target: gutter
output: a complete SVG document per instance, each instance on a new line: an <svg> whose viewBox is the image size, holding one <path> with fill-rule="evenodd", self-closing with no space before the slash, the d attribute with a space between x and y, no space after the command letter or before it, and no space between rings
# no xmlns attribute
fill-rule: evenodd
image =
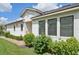
<svg viewBox="0 0 79 59"><path fill-rule="evenodd" d="M33 20L36 19L45 17L57 14L65 12L71 11L79 9L79 7L75 7L75 8L68 9L59 11L52 13L48 14L35 17L32 18Z"/></svg>

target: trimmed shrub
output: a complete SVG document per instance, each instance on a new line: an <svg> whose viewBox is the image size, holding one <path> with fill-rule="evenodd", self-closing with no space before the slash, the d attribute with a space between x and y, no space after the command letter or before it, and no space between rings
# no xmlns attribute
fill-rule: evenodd
<svg viewBox="0 0 79 59"><path fill-rule="evenodd" d="M56 41L55 44L52 45L52 49L51 52L52 50L51 54L60 55L77 55L78 54L79 46L79 42L75 39L77 38L70 38L65 41L61 40L63 41Z"/></svg>
<svg viewBox="0 0 79 59"><path fill-rule="evenodd" d="M23 37L21 36L16 36L9 33L11 32L5 32L5 37L18 40L23 40Z"/></svg>
<svg viewBox="0 0 79 59"><path fill-rule="evenodd" d="M3 36L4 35L4 31L5 29L3 25L0 25L0 36Z"/></svg>
<svg viewBox="0 0 79 59"><path fill-rule="evenodd" d="M8 38L15 39L15 36L11 34L10 34Z"/></svg>
<svg viewBox="0 0 79 59"><path fill-rule="evenodd" d="M65 53L66 41L65 43L62 39L62 41L54 41L56 42L52 45L52 49L51 52L52 50L51 54L60 55L64 55Z"/></svg>
<svg viewBox="0 0 79 59"><path fill-rule="evenodd" d="M10 37L10 32L5 32L5 37Z"/></svg>
<svg viewBox="0 0 79 59"><path fill-rule="evenodd" d="M46 35L41 35L37 37L36 38L36 39L34 43L34 49L37 54L43 54L51 50L48 48L51 46L49 46L52 42L51 38L44 36Z"/></svg>
<svg viewBox="0 0 79 59"><path fill-rule="evenodd" d="M9 38L13 39L17 39L19 37L11 34L10 34Z"/></svg>
<svg viewBox="0 0 79 59"><path fill-rule="evenodd" d="M66 48L66 54L69 55L77 55L78 53L79 47L79 43L77 39L73 37L66 40L67 45Z"/></svg>
<svg viewBox="0 0 79 59"><path fill-rule="evenodd" d="M0 30L0 36L4 36L4 31Z"/></svg>
<svg viewBox="0 0 79 59"><path fill-rule="evenodd" d="M35 37L33 33L29 33L25 35L24 35L23 39L26 44L26 46L31 47L33 46L33 44Z"/></svg>
<svg viewBox="0 0 79 59"><path fill-rule="evenodd" d="M23 40L23 37L21 36L10 35L9 38L10 38L18 40Z"/></svg>
<svg viewBox="0 0 79 59"><path fill-rule="evenodd" d="M16 36L16 40L23 40L23 37L21 36Z"/></svg>

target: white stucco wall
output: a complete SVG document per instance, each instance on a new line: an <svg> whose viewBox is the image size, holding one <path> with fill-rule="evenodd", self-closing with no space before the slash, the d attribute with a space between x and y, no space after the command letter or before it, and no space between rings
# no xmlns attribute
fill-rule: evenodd
<svg viewBox="0 0 79 59"><path fill-rule="evenodd" d="M22 17L25 18L30 18L35 16L40 15L40 14L34 11L28 11L24 13Z"/></svg>
<svg viewBox="0 0 79 59"><path fill-rule="evenodd" d="M50 36L51 37L54 39L56 39L63 38L61 39L70 38L68 37L61 37L60 34L60 17L69 16L70 15L74 15L74 37L78 38L79 40L79 10L74 10L76 11L71 11L63 13L58 14L45 17L37 19L32 21L32 31L35 35L39 35L39 26L38 22L42 20L46 20L47 22L48 19L57 18L57 36ZM49 37L48 32L47 34L48 31L47 27L46 27L45 31L46 29L46 35L48 35ZM45 26L48 26L47 25L46 23Z"/></svg>
<svg viewBox="0 0 79 59"><path fill-rule="evenodd" d="M75 17L74 24L74 36L79 39L79 12L76 13L74 19Z"/></svg>
<svg viewBox="0 0 79 59"><path fill-rule="evenodd" d="M48 19L58 18L57 19L57 36L50 36L51 37L54 39L56 39L63 38L61 39L70 38L68 37L61 37L60 34L60 17L69 16L70 15L74 15L74 38L75 36L78 40L79 38L79 10L74 11L68 12L58 14L45 17L34 20L32 20L32 33L34 33L37 37L39 34L39 21L44 20L45 20L46 23L45 24L46 27L45 28L46 35L48 36L48 24L47 23ZM18 22L18 25L15 26L15 32L14 30L14 26L15 24L8 25L7 28L7 32L8 30L11 34L16 35L22 35L26 34L27 28L26 23L21 22ZM23 31L21 31L21 24L23 23L24 24Z"/></svg>
<svg viewBox="0 0 79 59"><path fill-rule="evenodd" d="M24 30L24 26L23 29L23 31L21 31L21 24L25 25L22 23L24 22L18 22L13 24L7 25L7 31L14 35L18 36L23 35L25 34ZM14 24L15 26L15 32L14 29Z"/></svg>
<svg viewBox="0 0 79 59"><path fill-rule="evenodd" d="M32 21L32 33L36 35L37 37L39 34L39 26L38 21Z"/></svg>

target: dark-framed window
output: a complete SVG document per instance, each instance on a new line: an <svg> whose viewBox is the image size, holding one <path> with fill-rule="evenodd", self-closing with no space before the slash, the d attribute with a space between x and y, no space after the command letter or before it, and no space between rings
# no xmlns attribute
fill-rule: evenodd
<svg viewBox="0 0 79 59"><path fill-rule="evenodd" d="M14 32L15 30L15 24L14 26Z"/></svg>
<svg viewBox="0 0 79 59"><path fill-rule="evenodd" d="M43 21L39 21L39 34L45 34L45 20L41 20Z"/></svg>
<svg viewBox="0 0 79 59"><path fill-rule="evenodd" d="M56 36L57 34L57 18L53 18L55 19L49 19L48 22L48 35L52 35Z"/></svg>
<svg viewBox="0 0 79 59"><path fill-rule="evenodd" d="M60 17L60 36L73 36L74 34L74 16L73 15L69 15L71 16Z"/></svg>
<svg viewBox="0 0 79 59"><path fill-rule="evenodd" d="M21 31L23 31L23 24L21 24Z"/></svg>
<svg viewBox="0 0 79 59"><path fill-rule="evenodd" d="M6 28L7 31L7 26L5 26Z"/></svg>

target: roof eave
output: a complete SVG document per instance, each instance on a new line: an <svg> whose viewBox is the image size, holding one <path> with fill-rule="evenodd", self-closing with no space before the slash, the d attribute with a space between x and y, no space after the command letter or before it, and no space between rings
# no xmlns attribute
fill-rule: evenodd
<svg viewBox="0 0 79 59"><path fill-rule="evenodd" d="M35 17L31 18L33 19L36 19L48 16L57 14L65 12L71 11L79 9L79 7L76 7L68 9L55 12L48 14Z"/></svg>
<svg viewBox="0 0 79 59"><path fill-rule="evenodd" d="M17 21L5 24L5 25L9 25L19 22L23 21L24 20L21 20Z"/></svg>
<svg viewBox="0 0 79 59"><path fill-rule="evenodd" d="M36 12L40 14L43 14L43 12L39 10L37 12L37 8L36 10L33 10L29 8L25 9L24 9L21 14L20 17L22 17L26 11L30 10Z"/></svg>

